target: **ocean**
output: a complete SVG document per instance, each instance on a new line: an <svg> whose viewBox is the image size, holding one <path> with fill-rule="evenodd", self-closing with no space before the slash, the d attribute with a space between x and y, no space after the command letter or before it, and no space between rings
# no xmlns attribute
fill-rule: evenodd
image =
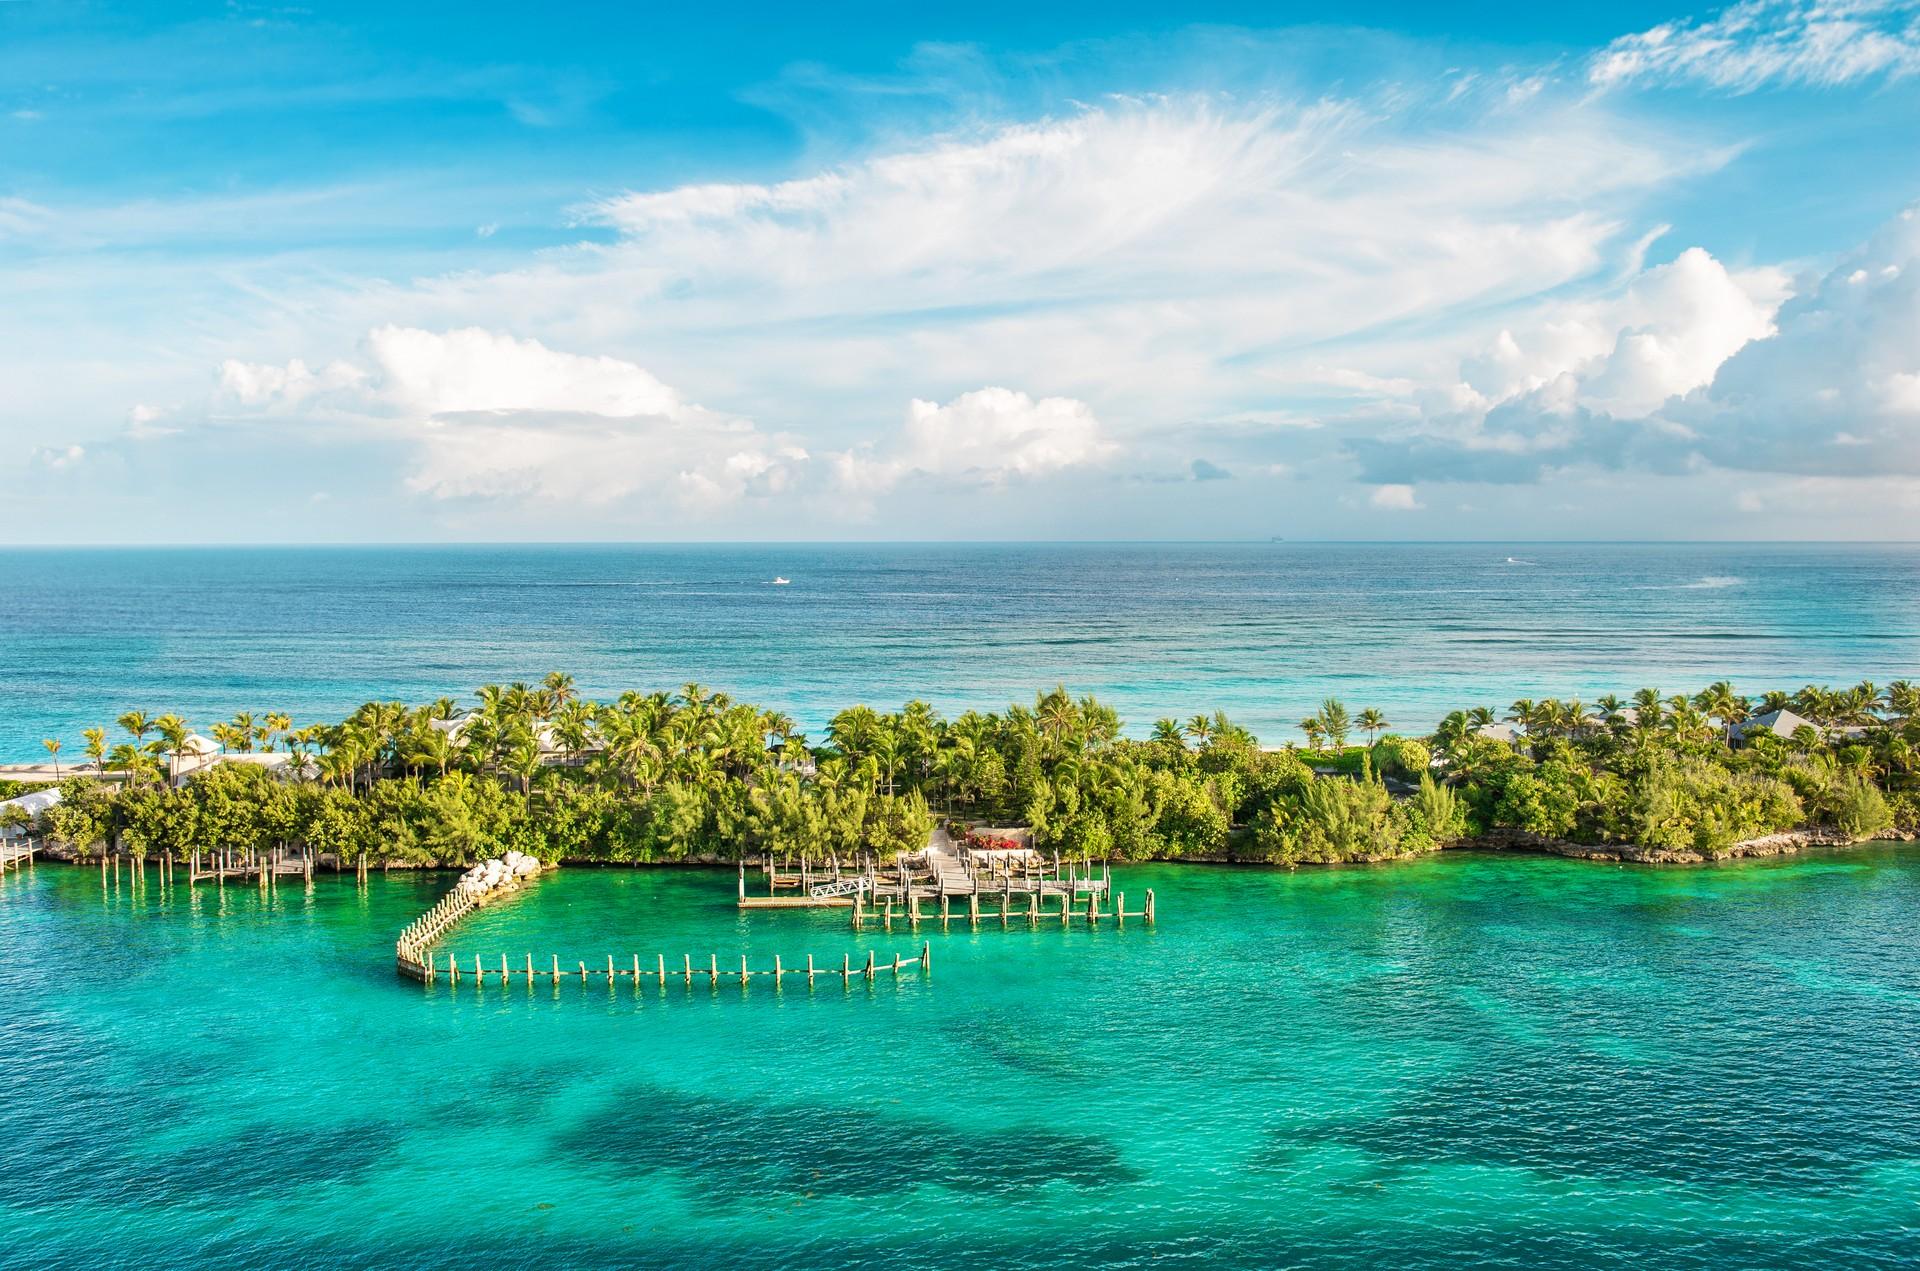
<svg viewBox="0 0 1920 1271"><path fill-rule="evenodd" d="M961 1267L1662 1268L1914 1266L1920 1246L1920 847L1874 847L1674 870L1462 852L1390 865L1309 870L1126 866L1115 887L1157 893L1158 925L851 932L841 911L738 912L728 871L564 869L459 927L440 955L577 960L861 961L932 948L933 970L869 984L416 985L394 975L393 936L450 885L445 873L142 892L54 863L0 881L0 1266L11 1267ZM1920 556L1912 546L1389 545L1123 545L44 550L0 552L0 752L24 760L131 706L180 711L201 727L241 709L331 720L371 697L418 701L566 668L589 695L700 682L787 711L813 732L848 702L996 708L1058 683L1111 700L1139 734L1158 716L1221 708L1273 741L1330 694L1419 731L1456 706L1734 680L1742 689L1912 676L1920 646Z"/></svg>
<svg viewBox="0 0 1920 1271"><path fill-rule="evenodd" d="M0 1264L10 1268L821 1268L1289 1267L1407 1271L1913 1267L1920 1257L1920 848L1880 847L1673 870L1463 853L1382 866L1298 871L1141 865L1115 871L1132 904L1155 887L1158 924L851 932L844 911L735 911L732 871L565 869L459 927L445 947L465 960L704 962L760 967L932 951L932 971L865 981L629 984L415 984L393 973L393 934L445 888L449 876L319 877L310 886L102 890L98 872L46 865L0 883Z"/></svg>
<svg viewBox="0 0 1920 1271"><path fill-rule="evenodd" d="M675 688L689 680L787 712L817 737L834 711L857 701L885 708L923 697L944 712L1001 708L1058 684L1111 701L1136 736L1159 718L1222 709L1270 742L1285 741L1327 695L1383 711L1398 729L1426 730L1450 709L1530 698L1689 691L1725 677L1744 690L1912 677L1920 666L1920 548L1912 545L1451 544L1200 544L373 547L369 548L0 549L0 760L41 760L46 736L78 753L81 731L133 708L179 712L201 729L238 711L286 710L298 724L335 720L368 699L464 698L478 685L570 671L589 696Z"/></svg>

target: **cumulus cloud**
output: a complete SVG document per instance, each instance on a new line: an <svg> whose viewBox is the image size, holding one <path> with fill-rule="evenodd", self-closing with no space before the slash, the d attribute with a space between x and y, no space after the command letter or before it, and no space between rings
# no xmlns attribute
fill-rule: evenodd
<svg viewBox="0 0 1920 1271"><path fill-rule="evenodd" d="M1607 353L1579 361L1577 351L1591 334L1528 341L1505 335L1489 361L1496 396L1489 400L1470 387L1412 429L1348 442L1366 480L1536 481L1550 470L1586 465L1678 472L1701 466L1849 479L1920 475L1920 209L1908 209L1838 267L1798 285L1796 294L1775 308L1776 277L1730 275L1703 256L1656 279L1627 299L1624 310L1661 318L1619 331ZM1509 373L1531 347L1560 349L1573 367L1556 371L1549 355L1526 374Z"/></svg>
<svg viewBox="0 0 1920 1271"><path fill-rule="evenodd" d="M275 415L313 406L324 396L336 419L346 417L367 432L403 440L413 446L416 465L405 481L409 489L438 498L531 498L603 505L644 491L667 494L695 504L778 493L791 485L808 454L790 439L764 433L750 422L693 405L641 366L621 359L578 355L481 328L434 331L391 325L371 330L364 343L368 367L339 362L318 374L297 359L281 367L228 361L221 369L220 391L227 402Z"/></svg>
<svg viewBox="0 0 1920 1271"><path fill-rule="evenodd" d="M1727 467L1837 477L1920 476L1920 208L1908 208L1849 259L1806 288L1779 311L1777 335L1745 347L1722 367L1710 386L1665 405L1658 418L1685 435L1691 447L1711 462Z"/></svg>
<svg viewBox="0 0 1920 1271"><path fill-rule="evenodd" d="M76 444L60 447L41 448L34 453L37 460L42 466L52 470L63 470L77 465L85 459L86 452L83 446Z"/></svg>
<svg viewBox="0 0 1920 1271"><path fill-rule="evenodd" d="M1369 505L1378 509L1400 511L1420 510L1423 506L1417 499L1413 488L1410 484L1390 483L1376 486L1369 497Z"/></svg>
<svg viewBox="0 0 1920 1271"><path fill-rule="evenodd" d="M1116 454L1119 446L1108 440L1088 404L1060 396L1035 400L1025 393L998 387L987 387L960 395L944 406L917 398L910 403L903 429L889 444L846 452L835 459L841 484L859 491L885 490L913 475L960 479L993 485L1101 464Z"/></svg>
<svg viewBox="0 0 1920 1271"><path fill-rule="evenodd" d="M1770 84L1836 86L1879 75L1897 78L1920 70L1920 7L1911 0L1746 0L1705 19L1670 22L1616 40L1592 59L1587 72L1591 82L1604 87L1633 81L1691 81L1742 94Z"/></svg>
<svg viewBox="0 0 1920 1271"><path fill-rule="evenodd" d="M1666 402L1711 383L1722 365L1739 350L1772 334L1775 315L1791 287L1779 270L1730 271L1708 253L1692 247L1667 264L1645 270L1616 297L1552 307L1527 328L1502 330L1486 349L1462 362L1457 383L1413 392L1422 410L1413 426L1349 441L1348 449L1361 460L1364 479L1394 483L1413 479L1527 482L1551 468L1579 463L1621 464L1631 450L1684 431L1655 414Z"/></svg>

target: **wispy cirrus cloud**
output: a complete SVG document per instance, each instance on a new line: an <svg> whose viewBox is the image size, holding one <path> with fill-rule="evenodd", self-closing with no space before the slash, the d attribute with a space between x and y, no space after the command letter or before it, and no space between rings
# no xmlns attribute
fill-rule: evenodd
<svg viewBox="0 0 1920 1271"><path fill-rule="evenodd" d="M1911 0L1745 0L1704 19L1682 19L1616 39L1588 62L1589 81L1603 87L1636 82L1693 82L1736 93L1750 92L1768 85L1838 86L1877 76L1896 78L1920 72L1920 5Z"/></svg>

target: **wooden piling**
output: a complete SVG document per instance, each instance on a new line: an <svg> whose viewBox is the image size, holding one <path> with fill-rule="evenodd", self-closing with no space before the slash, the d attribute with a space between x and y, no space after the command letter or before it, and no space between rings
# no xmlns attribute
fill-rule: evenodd
<svg viewBox="0 0 1920 1271"><path fill-rule="evenodd" d="M930 942L923 942L923 948L920 960L921 968L923 972L930 972L931 961L930 958Z"/></svg>
<svg viewBox="0 0 1920 1271"><path fill-rule="evenodd" d="M588 976L587 968L583 960L578 963L578 971L580 980L583 985L586 983Z"/></svg>
<svg viewBox="0 0 1920 1271"><path fill-rule="evenodd" d="M641 976L639 955L635 953L632 960L632 979L637 989Z"/></svg>
<svg viewBox="0 0 1920 1271"><path fill-rule="evenodd" d="M660 987L664 988L666 981L666 967L663 953L657 955L657 967Z"/></svg>
<svg viewBox="0 0 1920 1271"><path fill-rule="evenodd" d="M554 985L558 984L560 973L557 954L552 955L551 974L551 981Z"/></svg>
<svg viewBox="0 0 1920 1271"><path fill-rule="evenodd" d="M1117 893L1115 897L1113 911L1118 929L1124 929L1125 911L1125 893Z"/></svg>
<svg viewBox="0 0 1920 1271"><path fill-rule="evenodd" d="M1144 920L1147 925L1153 925L1155 921L1155 894L1153 888L1148 888L1145 894L1145 903L1143 915Z"/></svg>
<svg viewBox="0 0 1920 1271"><path fill-rule="evenodd" d="M740 982L743 987L748 985L749 981L749 974L747 957L744 953L741 955L740 970ZM769 868L771 871L771 858L769 858Z"/></svg>
<svg viewBox="0 0 1920 1271"><path fill-rule="evenodd" d="M870 982L874 979L874 952L870 949L867 953L866 961L864 970L865 978Z"/></svg>

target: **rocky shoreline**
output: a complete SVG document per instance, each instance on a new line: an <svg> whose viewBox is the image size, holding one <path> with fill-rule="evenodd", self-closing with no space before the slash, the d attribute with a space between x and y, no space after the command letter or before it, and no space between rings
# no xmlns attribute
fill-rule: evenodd
<svg viewBox="0 0 1920 1271"><path fill-rule="evenodd" d="M1845 847L1873 841L1913 841L1914 835L1891 829L1866 839L1856 839L1833 827L1814 827L1760 836L1733 844L1726 853L1710 855L1689 849L1654 848L1632 843L1606 844L1584 844L1511 830L1500 830L1453 845L1450 850L1482 850L1542 854L1601 862L1691 865L1727 860L1791 855L1812 847Z"/></svg>

